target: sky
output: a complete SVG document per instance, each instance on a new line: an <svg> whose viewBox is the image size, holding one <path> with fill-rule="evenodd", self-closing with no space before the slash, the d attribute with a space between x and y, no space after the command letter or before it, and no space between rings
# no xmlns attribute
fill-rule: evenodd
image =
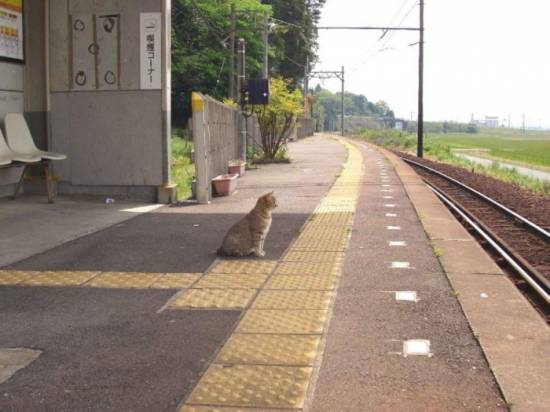
<svg viewBox="0 0 550 412"><path fill-rule="evenodd" d="M476 119L497 115L502 123L520 127L525 116L527 127L550 127L550 0L425 0L425 120L470 121L472 113ZM418 47L409 45L418 42L418 32L391 32L381 39L381 31L347 31L319 30L319 62L313 70L340 70L343 64L346 72L346 91L364 95L371 101L385 100L400 118L410 119L417 116L418 70ZM419 27L419 0L327 0L323 10L320 26L394 26ZM320 85L333 91L339 91L341 87L339 80L324 80ZM313 86L320 81L312 81Z"/></svg>

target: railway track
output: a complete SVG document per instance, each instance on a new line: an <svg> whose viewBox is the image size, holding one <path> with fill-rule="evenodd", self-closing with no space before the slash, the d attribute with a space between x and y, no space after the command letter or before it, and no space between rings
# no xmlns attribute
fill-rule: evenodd
<svg viewBox="0 0 550 412"><path fill-rule="evenodd" d="M520 277L515 281L524 292L529 288L535 295L534 302L549 321L550 295L550 233L546 230L485 195L451 177L421 163L405 157L400 157L412 166L432 189L454 213L460 216L469 226L475 230L484 243L488 244L497 255L499 263L505 262Z"/></svg>

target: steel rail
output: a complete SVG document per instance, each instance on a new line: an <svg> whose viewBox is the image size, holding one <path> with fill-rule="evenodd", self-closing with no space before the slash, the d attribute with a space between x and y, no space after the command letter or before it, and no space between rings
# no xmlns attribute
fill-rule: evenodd
<svg viewBox="0 0 550 412"><path fill-rule="evenodd" d="M519 220L523 223L528 226L548 241L550 241L550 233L543 228L534 223L486 195L443 173L437 170L412 160L404 157L399 157L404 161L429 171L451 182L472 193L495 206L495 207Z"/></svg>
<svg viewBox="0 0 550 412"><path fill-rule="evenodd" d="M479 225L474 220L443 193L432 185L428 184L431 190L445 203L457 213L490 244L492 248L496 250L498 254L502 256L517 272L536 292L539 295L544 299L547 304L550 304L550 295L547 286L539 284L536 276L530 274L513 256L486 231Z"/></svg>

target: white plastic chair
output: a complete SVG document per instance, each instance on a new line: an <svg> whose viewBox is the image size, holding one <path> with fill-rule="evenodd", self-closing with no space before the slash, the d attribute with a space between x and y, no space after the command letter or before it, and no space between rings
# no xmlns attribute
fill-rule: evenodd
<svg viewBox="0 0 550 412"><path fill-rule="evenodd" d="M6 114L5 121L6 134L8 146L14 151L26 155L37 156L42 159L55 160L63 160L68 157L64 154L40 150L36 146L26 122L22 114L14 113Z"/></svg>
<svg viewBox="0 0 550 412"><path fill-rule="evenodd" d="M66 154L44 151L37 148L31 134L23 115L11 113L6 115L5 120L5 127L8 147L13 151L24 156L28 156L35 159L43 165L48 199L49 203L53 203L54 195L50 165L51 160L63 160L67 158ZM26 167L15 190L14 198L17 196L23 180L26 171Z"/></svg>
<svg viewBox="0 0 550 412"><path fill-rule="evenodd" d="M33 163L39 162L42 159L38 156L26 155L12 151L8 146L6 142L3 134L0 129L0 166L10 165L12 162Z"/></svg>

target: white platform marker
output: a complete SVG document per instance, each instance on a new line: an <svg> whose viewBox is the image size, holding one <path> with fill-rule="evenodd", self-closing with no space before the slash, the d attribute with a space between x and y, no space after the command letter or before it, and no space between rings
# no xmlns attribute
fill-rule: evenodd
<svg viewBox="0 0 550 412"><path fill-rule="evenodd" d="M387 226L387 230L391 230L396 231L401 230L401 227L399 226Z"/></svg>
<svg viewBox="0 0 550 412"><path fill-rule="evenodd" d="M397 206L394 204L385 204L384 206L387 208L394 208Z"/></svg>
<svg viewBox="0 0 550 412"><path fill-rule="evenodd" d="M412 340L408 340L403 342L403 357L414 356L426 356L431 357L434 355L430 351L430 340L414 339Z"/></svg>
<svg viewBox="0 0 550 412"><path fill-rule="evenodd" d="M388 243L390 247L402 247L407 246L407 245L406 241L389 241Z"/></svg>
<svg viewBox="0 0 550 412"><path fill-rule="evenodd" d="M395 297L396 301L418 302L419 300L416 291L396 291L395 293Z"/></svg>
<svg viewBox="0 0 550 412"><path fill-rule="evenodd" d="M399 216L395 213L386 213L385 215L386 217L390 217L394 218Z"/></svg>
<svg viewBox="0 0 550 412"><path fill-rule="evenodd" d="M391 267L389 268L396 269L411 269L410 263L409 262L395 261L391 263Z"/></svg>
<svg viewBox="0 0 550 412"><path fill-rule="evenodd" d="M393 199L393 196L383 196L383 199L387 199L388 200Z"/></svg>

